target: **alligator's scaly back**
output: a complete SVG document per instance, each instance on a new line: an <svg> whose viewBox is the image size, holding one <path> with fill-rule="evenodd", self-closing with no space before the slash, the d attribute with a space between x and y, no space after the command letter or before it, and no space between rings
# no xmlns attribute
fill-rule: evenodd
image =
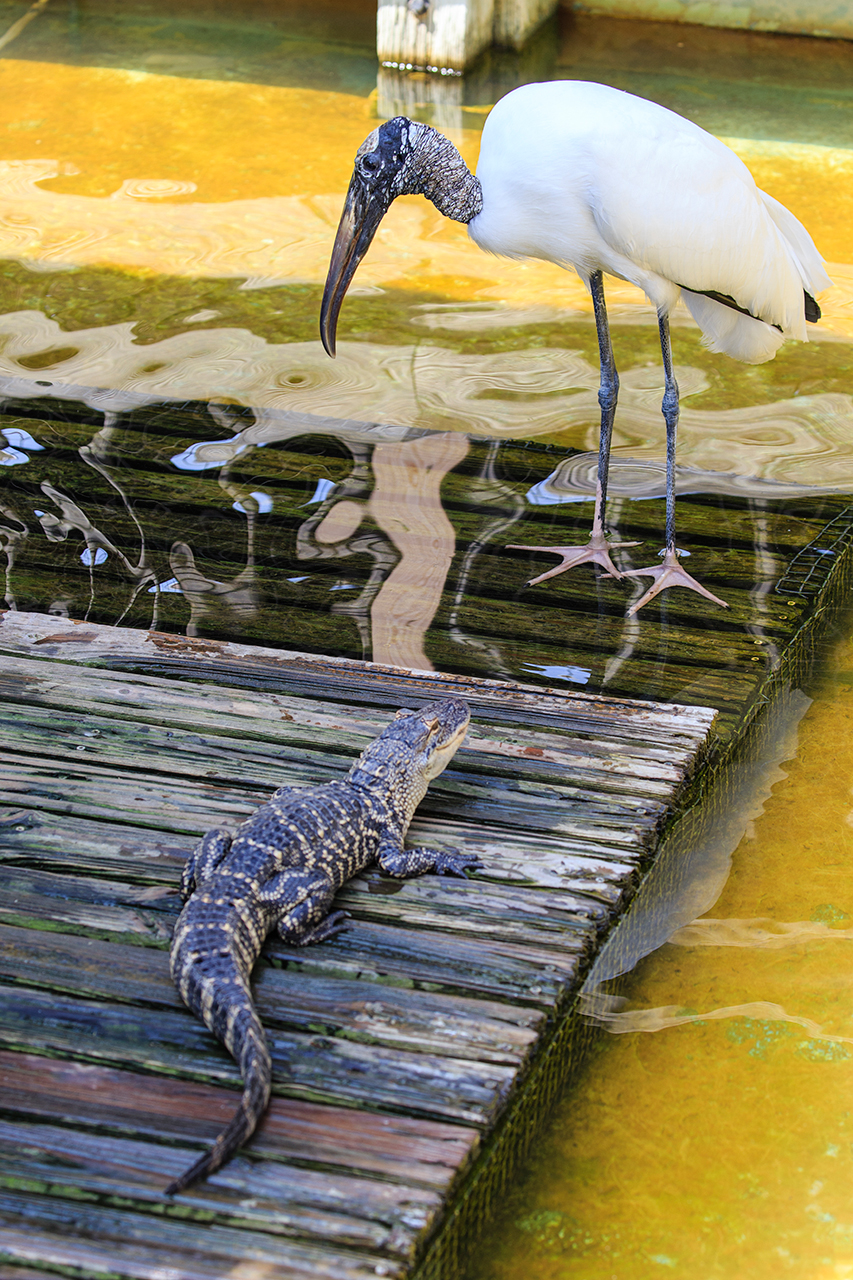
<svg viewBox="0 0 853 1280"><path fill-rule="evenodd" d="M362 754L342 781L299 791L281 787L234 835L220 828L208 832L187 863L181 882L185 905L176 925L171 952L171 974L183 999L233 1055L239 1066L244 1088L237 1114L209 1151L166 1188L171 1196L221 1167L252 1134L270 1099L271 1061L265 1035L252 1001L249 980L266 935L275 927L285 941L298 946L329 939L346 926L346 913L329 911L335 892L346 880L376 861L389 874L406 877L432 871L459 876L481 865L475 856L420 848L405 850L402 843L413 814L431 780L444 769L464 739L470 716L466 703L456 698L413 711L404 710Z"/></svg>

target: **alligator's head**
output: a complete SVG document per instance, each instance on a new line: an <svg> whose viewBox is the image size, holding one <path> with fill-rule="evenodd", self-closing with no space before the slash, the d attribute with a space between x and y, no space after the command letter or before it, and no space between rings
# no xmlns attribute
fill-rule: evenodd
<svg viewBox="0 0 853 1280"><path fill-rule="evenodd" d="M394 722L382 733L405 745L416 760L416 769L429 782L442 772L464 740L470 721L470 711L466 703L459 698L429 704L417 712L403 709L397 712Z"/></svg>
<svg viewBox="0 0 853 1280"><path fill-rule="evenodd" d="M444 770L464 740L470 720L470 710L463 700L457 698L431 703L418 710L402 709L376 740L364 751L350 773L351 782L374 790L385 789L394 808L405 810L409 819L423 796L429 783Z"/></svg>

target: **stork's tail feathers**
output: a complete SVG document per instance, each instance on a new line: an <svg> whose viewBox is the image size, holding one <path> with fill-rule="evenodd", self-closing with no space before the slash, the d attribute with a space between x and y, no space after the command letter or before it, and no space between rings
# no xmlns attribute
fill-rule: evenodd
<svg viewBox="0 0 853 1280"><path fill-rule="evenodd" d="M780 327L763 322L720 294L714 295L694 292L682 287L683 300L703 333L706 346L713 352L721 352L747 363L763 363L773 358L784 340L784 335ZM803 314L806 322L815 323L821 318L820 308L814 297L803 289Z"/></svg>
<svg viewBox="0 0 853 1280"><path fill-rule="evenodd" d="M166 1188L166 1196L174 1196L196 1181L218 1170L253 1133L268 1104L271 1090L271 1061L263 1029L253 1009L243 1009L235 1022L233 1037L234 1047L228 1045L240 1064L244 1087L238 1110L233 1119L217 1138L212 1148Z"/></svg>
<svg viewBox="0 0 853 1280"><path fill-rule="evenodd" d="M694 292L682 286L683 300L702 331L705 342L711 351L724 353L747 363L762 363L774 357L785 337L807 340L805 322L816 323L822 315L814 294L832 285L819 253L808 232L791 212L771 196L759 190L758 195L769 218L768 231L778 233L778 253L768 258L764 267L778 266L778 276L771 275L772 287L768 294L766 286L750 299L713 291ZM755 317L759 313L774 316L768 324Z"/></svg>
<svg viewBox="0 0 853 1280"><path fill-rule="evenodd" d="M721 352L747 363L763 363L773 358L784 340L784 335L780 330L750 315L705 295L682 288L682 297L692 316L702 331L705 343L712 352Z"/></svg>

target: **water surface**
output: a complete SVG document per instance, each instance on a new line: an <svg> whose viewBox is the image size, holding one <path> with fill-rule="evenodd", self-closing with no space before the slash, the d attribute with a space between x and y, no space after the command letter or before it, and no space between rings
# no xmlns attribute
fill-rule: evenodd
<svg viewBox="0 0 853 1280"><path fill-rule="evenodd" d="M734 853L731 873L709 912L636 967L611 1028L555 1110L546 1137L470 1273L472 1280L643 1279L660 1276L832 1280L853 1274L853 1112L850 1101L853 1088L853 893L851 889L853 740L853 618L847 617L847 633L829 656L785 757L770 780L772 789Z"/></svg>

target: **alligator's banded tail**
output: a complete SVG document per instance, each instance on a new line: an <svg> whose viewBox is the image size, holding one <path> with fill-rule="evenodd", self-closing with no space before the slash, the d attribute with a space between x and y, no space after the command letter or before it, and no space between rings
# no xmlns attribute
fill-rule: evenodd
<svg viewBox="0 0 853 1280"><path fill-rule="evenodd" d="M210 1028L227 1047L239 1064L244 1087L238 1110L233 1119L217 1138L212 1148L166 1188L166 1195L173 1196L197 1180L218 1170L253 1133L269 1102L271 1083L271 1061L263 1029L254 1009L247 1000L235 1013L233 1005L222 1033L216 1024ZM221 1019L214 1014L213 1021L218 1024Z"/></svg>

